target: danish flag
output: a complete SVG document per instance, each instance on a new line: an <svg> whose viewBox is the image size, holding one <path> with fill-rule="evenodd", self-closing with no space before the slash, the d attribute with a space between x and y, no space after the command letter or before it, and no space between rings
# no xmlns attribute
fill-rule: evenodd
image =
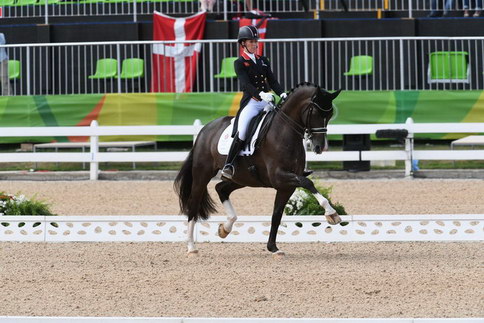
<svg viewBox="0 0 484 323"><path fill-rule="evenodd" d="M153 44L153 54L151 92L191 92L196 77L198 56L201 50L201 43L184 43L157 44ZM174 18L155 11L153 18L153 35L154 40L169 41L199 40L203 38L206 20L206 12L201 12L191 16L183 18Z"/></svg>

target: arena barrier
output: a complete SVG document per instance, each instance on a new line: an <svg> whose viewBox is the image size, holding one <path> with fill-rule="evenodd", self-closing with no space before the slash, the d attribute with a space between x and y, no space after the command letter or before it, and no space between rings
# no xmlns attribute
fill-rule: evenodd
<svg viewBox="0 0 484 323"><path fill-rule="evenodd" d="M13 317L4 317L0 316L0 323L41 323L64 322L111 322L134 323L202 323L214 323L218 322L231 323L238 323L249 322L254 323L258 322L263 323L300 323L304 322L313 323L362 323L366 322L385 323L435 323L439 322L446 323L482 323L484 318L346 318L342 319L336 318L175 318L156 318L140 317L136 318L106 317Z"/></svg>
<svg viewBox="0 0 484 323"><path fill-rule="evenodd" d="M99 152L99 136L136 135L192 135L194 142L202 127L201 121L197 119L193 125L179 126L170 125L162 126L99 126L96 120L92 121L90 127L79 126L73 127L0 127L0 137L24 137L79 136L90 137L90 151L82 153L0 153L0 163L5 162L75 162L90 163L90 180L97 180L99 175L99 162L182 162L188 157L188 151L168 152ZM412 118L407 118L406 123L378 124L328 125L328 134L374 134L379 130L407 130L408 134L405 139L405 148L398 150L361 151L329 151L318 155L313 152L307 152L305 160L322 162L327 161L397 160L405 161L405 176L412 176L412 160L484 160L484 150L414 150L414 134L450 133L469 134L484 133L484 123L414 123Z"/></svg>
<svg viewBox="0 0 484 323"><path fill-rule="evenodd" d="M342 216L343 222L349 222L345 225L329 226L323 216L284 216L278 235L278 242L372 242L395 241L484 241L484 214L458 214L456 215L364 215ZM77 241L98 242L181 242L186 240L187 220L185 216L153 216L0 216L0 241L47 242L73 242ZM218 236L218 226L227 219L223 216L213 216L207 221L197 223L195 229L195 241L200 242L266 242L270 231L271 216L240 216L234 226L232 233L224 240Z"/></svg>

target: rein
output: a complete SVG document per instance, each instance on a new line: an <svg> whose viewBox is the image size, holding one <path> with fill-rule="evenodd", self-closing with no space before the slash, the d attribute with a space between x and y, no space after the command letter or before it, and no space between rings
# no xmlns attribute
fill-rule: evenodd
<svg viewBox="0 0 484 323"><path fill-rule="evenodd" d="M309 112L307 115L306 122L303 127L297 122L290 117L280 108L283 105L281 104L275 107L275 109L281 117L282 119L286 121L293 130L303 139L306 132L310 138L315 134L323 133L327 133L327 127L320 127L312 128L308 127L310 121L310 117L314 108L316 108L323 112L327 112L331 111L332 107L329 109L323 109L320 105L313 101L315 97L313 97L310 102L303 110L303 112L309 108Z"/></svg>

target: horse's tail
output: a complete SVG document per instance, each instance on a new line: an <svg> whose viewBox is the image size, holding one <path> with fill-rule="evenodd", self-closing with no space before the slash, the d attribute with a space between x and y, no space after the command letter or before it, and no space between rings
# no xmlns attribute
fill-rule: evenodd
<svg viewBox="0 0 484 323"><path fill-rule="evenodd" d="M202 194L200 204L191 202L193 175L192 169L193 165L193 148L182 166L180 171L175 179L174 186L175 191L179 197L180 212L188 216L188 220L198 221L198 219L206 220L209 218L210 214L216 211L215 203L209 194L206 187L202 187Z"/></svg>

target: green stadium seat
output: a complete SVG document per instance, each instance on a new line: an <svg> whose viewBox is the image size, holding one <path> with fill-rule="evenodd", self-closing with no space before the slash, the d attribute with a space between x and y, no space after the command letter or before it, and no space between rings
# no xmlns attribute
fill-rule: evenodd
<svg viewBox="0 0 484 323"><path fill-rule="evenodd" d="M440 82L444 83L448 82L469 83L469 77L468 52L460 51L453 52L434 52L430 53L429 70L428 68L429 83L436 83Z"/></svg>
<svg viewBox="0 0 484 323"><path fill-rule="evenodd" d="M89 4L104 3L104 0L82 0L77 3L79 4Z"/></svg>
<svg viewBox="0 0 484 323"><path fill-rule="evenodd" d="M57 4L62 3L61 0L47 0L47 4ZM45 0L38 0L37 5L45 5Z"/></svg>
<svg viewBox="0 0 484 323"><path fill-rule="evenodd" d="M19 60L9 60L8 63L8 72L9 80L13 80L20 79L21 73L21 64Z"/></svg>
<svg viewBox="0 0 484 323"><path fill-rule="evenodd" d="M147 1L155 3L164 2L189 2L198 1L196 0L149 0Z"/></svg>
<svg viewBox="0 0 484 323"><path fill-rule="evenodd" d="M37 4L37 1L39 0L17 0L16 4L14 5L19 6L24 6L33 5Z"/></svg>
<svg viewBox="0 0 484 323"><path fill-rule="evenodd" d="M219 74L214 75L214 78L233 78L237 77L236 72L235 74L234 63L236 59L237 61L237 57L227 57L222 60L221 65L221 70Z"/></svg>
<svg viewBox="0 0 484 323"><path fill-rule="evenodd" d="M351 58L350 65L350 70L344 73L345 76L359 76L372 75L373 73L373 56L361 55L359 56L354 56Z"/></svg>
<svg viewBox="0 0 484 323"><path fill-rule="evenodd" d="M123 59L122 66L120 78L123 79L128 79L139 78L144 77L144 61L143 59L135 58L131 58L127 59Z"/></svg>
<svg viewBox="0 0 484 323"><path fill-rule="evenodd" d="M104 0L104 3L131 3L134 1L130 0ZM137 3L141 3L146 2L149 0L136 0Z"/></svg>
<svg viewBox="0 0 484 323"><path fill-rule="evenodd" d="M117 73L117 60L115 59L110 58L106 58L104 59L99 59L96 64L96 70L95 74L88 76L89 79L106 79L116 77Z"/></svg>
<svg viewBox="0 0 484 323"><path fill-rule="evenodd" d="M0 0L0 6L10 6L14 5L14 1L16 0Z"/></svg>

